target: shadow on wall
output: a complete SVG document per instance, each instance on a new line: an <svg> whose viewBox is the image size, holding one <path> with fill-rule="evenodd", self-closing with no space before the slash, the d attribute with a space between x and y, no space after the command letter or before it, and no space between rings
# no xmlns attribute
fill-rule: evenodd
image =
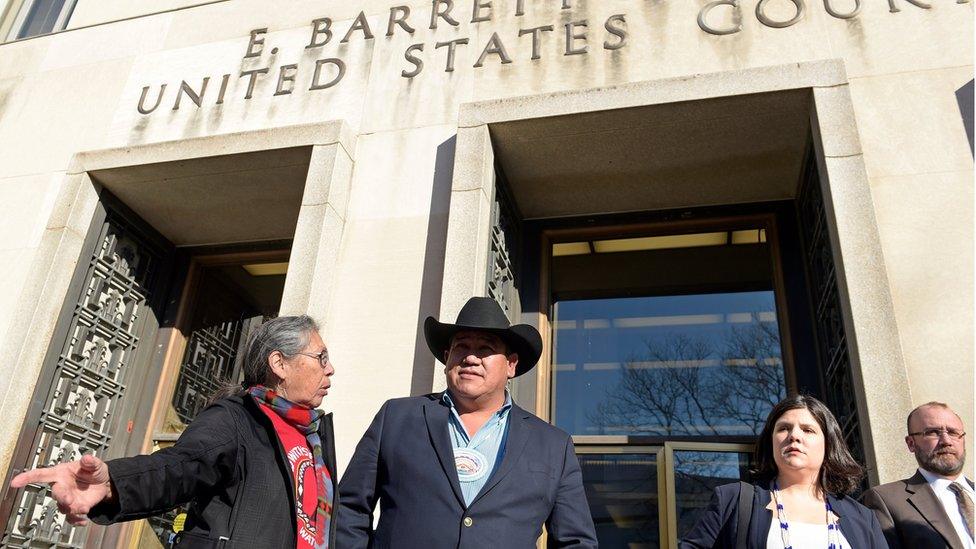
<svg viewBox="0 0 976 549"><path fill-rule="evenodd" d="M970 80L969 82L957 90L955 94L969 142L971 150L971 154L974 154L974 80Z"/></svg>
<svg viewBox="0 0 976 549"><path fill-rule="evenodd" d="M423 323L427 316L439 316L441 292L443 280L447 233L456 142L456 137L452 137L437 147L428 229L419 308L416 323L416 334L411 384L411 396L431 393L435 369L434 359L428 349L423 332Z"/></svg>

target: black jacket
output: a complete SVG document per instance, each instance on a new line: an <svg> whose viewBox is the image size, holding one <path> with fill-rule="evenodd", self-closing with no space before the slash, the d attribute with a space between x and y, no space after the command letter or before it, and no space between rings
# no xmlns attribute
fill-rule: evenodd
<svg viewBox="0 0 976 549"><path fill-rule="evenodd" d="M443 549L466 548L533 549L545 523L551 547L597 548L597 539L584 492L580 467L569 435L513 404L511 409L504 457L470 506L465 505L457 475L448 426L450 410L438 394L386 401L359 444L340 484L341 503L337 549ZM373 529L374 508L378 504L381 510L377 529Z"/></svg>
<svg viewBox="0 0 976 549"><path fill-rule="evenodd" d="M709 506L705 509L693 529L679 541L679 549L736 548L738 507L740 483L721 485L716 488ZM839 517L838 526L852 548L861 549L888 549L879 523L873 512L849 497L836 497L828 494L828 500L834 513ZM773 518L772 511L767 508L771 500L770 490L756 484L752 503L747 540L747 549L764 549Z"/></svg>
<svg viewBox="0 0 976 549"><path fill-rule="evenodd" d="M90 511L89 518L100 525L148 517L190 502L185 529L179 536L175 547L182 549L211 548L255 549L295 547L297 542L295 495L290 467L272 423L252 397L242 393L219 401L206 409L191 423L173 446L148 455L109 460L108 465L116 500L114 504L100 504ZM330 413L322 419L319 429L325 462L333 480L334 495L336 474L332 421ZM334 547L336 520L333 515L330 534L330 547ZM333 507L338 509L338 495Z"/></svg>

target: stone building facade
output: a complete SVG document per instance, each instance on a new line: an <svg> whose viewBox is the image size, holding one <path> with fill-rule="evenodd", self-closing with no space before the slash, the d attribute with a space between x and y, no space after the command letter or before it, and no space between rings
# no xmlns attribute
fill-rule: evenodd
<svg viewBox="0 0 976 549"><path fill-rule="evenodd" d="M237 350L250 329L272 315L307 313L319 320L336 367L334 389L322 406L336 413L340 468L384 399L444 389L443 378L424 344L421 323L428 314L451 320L470 295L491 295L515 321L539 326L547 348L538 367L511 385L518 403L574 434L601 539L606 546L671 547L702 505L703 487L740 476L769 404L788 392L810 392L829 403L873 484L907 476L914 465L902 442L907 411L930 399L948 402L973 426L973 5L967 0L460 0L267 3L251 0L0 0L0 327L0 472L49 464L91 451L110 458L170 445L220 378L235 377ZM174 516L106 529L70 529L39 487L3 494L4 542L13 547L139 546L167 539Z"/></svg>

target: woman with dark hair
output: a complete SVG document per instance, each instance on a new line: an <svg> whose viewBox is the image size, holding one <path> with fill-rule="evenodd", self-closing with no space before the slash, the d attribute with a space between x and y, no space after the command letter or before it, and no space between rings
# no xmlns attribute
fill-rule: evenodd
<svg viewBox="0 0 976 549"><path fill-rule="evenodd" d="M851 457L836 419L823 403L810 396L800 395L787 398L776 405L770 413L757 443L755 454L754 484L736 483L719 486L695 527L679 543L680 549L707 548L766 549L872 549L888 547L875 514L849 497L864 476L864 469Z"/></svg>
<svg viewBox="0 0 976 549"><path fill-rule="evenodd" d="M212 548L259 549L271 548L316 549L334 547L335 524L332 509L336 504L336 475L331 414L324 414L318 407L327 393L334 370L314 319L304 315L279 317L265 323L250 334L243 359L244 381L223 387L213 402L192 421L173 446L148 455L103 461L90 454L75 461L21 473L10 482L16 489L30 483L49 483L59 508L73 525L83 525L90 521L106 524L143 518L189 503L184 530L178 534L174 547L182 549Z"/></svg>

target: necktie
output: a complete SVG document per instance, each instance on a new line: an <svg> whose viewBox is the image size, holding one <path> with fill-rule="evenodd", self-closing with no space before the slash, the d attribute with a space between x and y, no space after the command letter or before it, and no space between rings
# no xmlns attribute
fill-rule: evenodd
<svg viewBox="0 0 976 549"><path fill-rule="evenodd" d="M953 492L955 496L959 510L965 521L971 539L974 539L974 503L967 493L963 489L959 484L955 482L949 485L949 490Z"/></svg>

